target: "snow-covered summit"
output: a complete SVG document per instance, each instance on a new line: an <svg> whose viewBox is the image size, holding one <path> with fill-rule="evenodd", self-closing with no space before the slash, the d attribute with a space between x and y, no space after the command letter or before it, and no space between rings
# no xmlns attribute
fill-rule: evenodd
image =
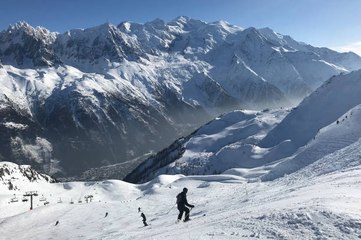
<svg viewBox="0 0 361 240"><path fill-rule="evenodd" d="M24 21L19 21L13 25L9 25L8 29L4 32L10 33L17 32L15 31L23 32L37 36L40 40L46 41L49 43L53 43L51 42L55 40L57 34L49 31L49 30L43 27L39 26L35 27L35 28L31 26L31 25Z"/></svg>
<svg viewBox="0 0 361 240"><path fill-rule="evenodd" d="M42 28L34 28L25 23L20 23L0 33L1 88L0 99L1 119L5 119L0 126L7 131L0 137L4 143L0 148L5 160L26 163L34 163L48 173L64 168L65 174L74 175L89 169L126 161L163 148L179 137L188 134L204 123L221 114L243 108L257 110L294 105L332 76L361 68L361 58L353 54L341 54L328 49L313 47L299 42L269 29L239 28L223 21L210 23L186 17L180 17L168 22L158 19L144 24L125 22L118 25L107 23L87 29L70 30L64 33L52 33ZM38 152L46 150L47 154L26 154L27 145ZM27 125L26 129L8 127Z"/></svg>
<svg viewBox="0 0 361 240"><path fill-rule="evenodd" d="M214 25L220 27L226 31L230 33L234 33L238 31L242 31L244 28L234 25L233 25L226 21L222 20L218 21L217 21L209 23L210 25Z"/></svg>
<svg viewBox="0 0 361 240"><path fill-rule="evenodd" d="M38 27L34 28L24 21L16 23L15 25L10 25L8 29L0 32L0 57L3 64L9 64L17 66L29 67L38 66L51 66L60 63L59 57L55 55L53 51L52 46L56 39L58 34L50 31L42 27Z"/></svg>

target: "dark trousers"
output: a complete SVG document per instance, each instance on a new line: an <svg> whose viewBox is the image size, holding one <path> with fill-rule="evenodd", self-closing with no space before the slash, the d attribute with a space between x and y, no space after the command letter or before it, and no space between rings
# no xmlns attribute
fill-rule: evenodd
<svg viewBox="0 0 361 240"><path fill-rule="evenodd" d="M188 220L189 218L189 214L190 210L185 206L183 205L179 205L177 206L179 211L178 219L181 220L183 213L184 211L185 213L185 220Z"/></svg>

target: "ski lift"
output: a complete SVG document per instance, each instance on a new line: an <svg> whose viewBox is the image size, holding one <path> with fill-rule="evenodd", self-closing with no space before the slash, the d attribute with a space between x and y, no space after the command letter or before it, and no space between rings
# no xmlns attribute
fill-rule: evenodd
<svg viewBox="0 0 361 240"><path fill-rule="evenodd" d="M41 201L46 201L46 199L43 194L42 197L38 200Z"/></svg>
<svg viewBox="0 0 361 240"><path fill-rule="evenodd" d="M18 202L18 199L14 193L14 197L12 198L11 198L10 202L15 203L13 202Z"/></svg>
<svg viewBox="0 0 361 240"><path fill-rule="evenodd" d="M22 202L27 202L28 200L25 196L23 199L22 197Z"/></svg>
<svg viewBox="0 0 361 240"><path fill-rule="evenodd" d="M92 202L93 196L94 195L88 195L84 196L86 203Z"/></svg>

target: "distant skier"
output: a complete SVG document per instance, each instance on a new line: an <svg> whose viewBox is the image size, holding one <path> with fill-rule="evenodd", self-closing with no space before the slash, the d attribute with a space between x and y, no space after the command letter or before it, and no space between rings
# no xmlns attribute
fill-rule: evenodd
<svg viewBox="0 0 361 240"><path fill-rule="evenodd" d="M185 187L182 192L177 195L177 207L179 211L178 220L177 219L178 223L182 218L183 212L185 212L185 217L184 222L186 222L190 220L189 217L190 210L185 206L191 207L189 208L194 208L194 205L192 205L187 202L187 198L186 195L188 191L187 187L186 189Z"/></svg>
<svg viewBox="0 0 361 240"><path fill-rule="evenodd" d="M138 206L138 212L142 211L141 210L140 206L139 208Z"/></svg>
<svg viewBox="0 0 361 240"><path fill-rule="evenodd" d="M106 212L105 217L105 219L108 215L108 212Z"/></svg>
<svg viewBox="0 0 361 240"><path fill-rule="evenodd" d="M146 222L146 217L144 213L142 211L141 215L144 226L148 226L148 224Z"/></svg>
<svg viewBox="0 0 361 240"><path fill-rule="evenodd" d="M59 223L59 221L56 221L55 225L56 227Z"/></svg>

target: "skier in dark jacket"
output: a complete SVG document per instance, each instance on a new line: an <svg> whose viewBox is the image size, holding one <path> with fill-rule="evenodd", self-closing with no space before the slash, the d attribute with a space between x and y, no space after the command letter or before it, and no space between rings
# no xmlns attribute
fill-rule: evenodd
<svg viewBox="0 0 361 240"><path fill-rule="evenodd" d="M144 213L142 211L141 215L144 226L148 226L148 224L146 222L146 217Z"/></svg>
<svg viewBox="0 0 361 240"><path fill-rule="evenodd" d="M185 187L182 192L177 195L177 207L179 211L178 220L179 222L181 219L184 211L185 213L185 217L184 222L191 220L189 218L190 209L185 206L191 207L189 208L194 208L194 205L189 204L187 201L186 195L188 191L187 187L186 189Z"/></svg>

